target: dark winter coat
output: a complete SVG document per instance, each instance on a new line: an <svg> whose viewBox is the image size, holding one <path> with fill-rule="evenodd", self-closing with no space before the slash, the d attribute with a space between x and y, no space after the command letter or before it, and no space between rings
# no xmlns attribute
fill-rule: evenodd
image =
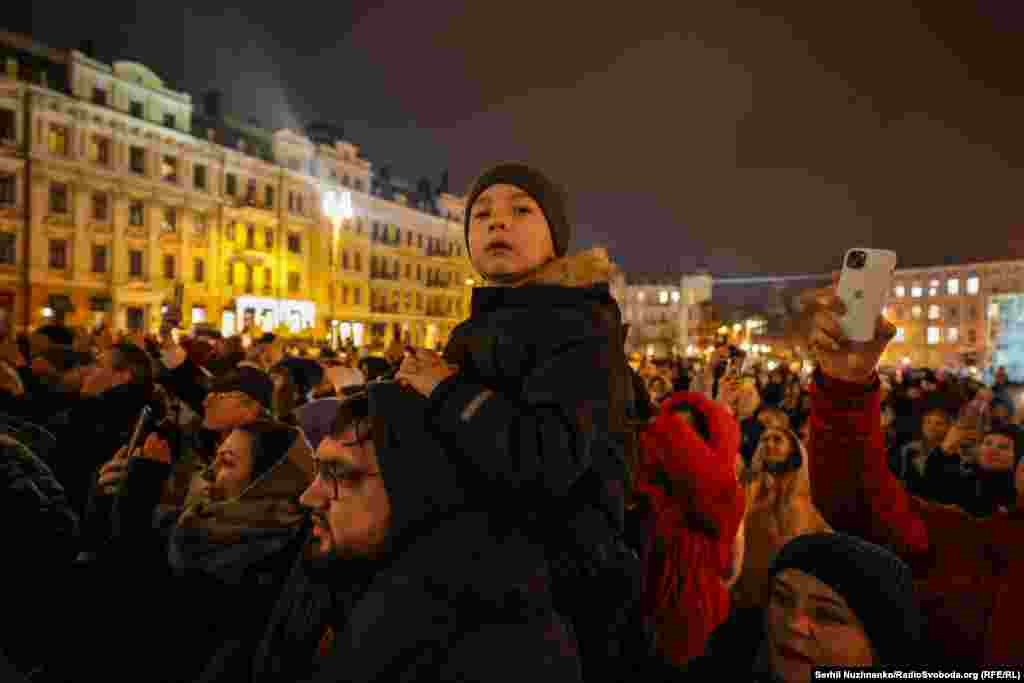
<svg viewBox="0 0 1024 683"><path fill-rule="evenodd" d="M639 560L623 540L626 469L624 446L632 383L624 355L620 309L610 294L607 282L612 267L602 249L552 261L523 286L474 289L470 318L454 329L444 355L461 371L439 385L431 397L432 424L451 454L476 484L470 488L514 529L522 530L546 545L554 577L556 601L569 614L585 603L589 612L575 621L585 663L594 655L602 675L608 676L623 660L609 631L618 628L634 605L639 585ZM608 583L586 584L588 574L599 576Z"/></svg>
<svg viewBox="0 0 1024 683"><path fill-rule="evenodd" d="M53 654L48 642L52 635L54 614L62 613L65 606L62 599L67 588L71 563L77 552L78 519L69 504L63 488L47 465L24 446L7 436L0 436L0 516L5 521L4 580L8 587L8 599L0 633L0 651L20 669L27 671Z"/></svg>
<svg viewBox="0 0 1024 683"><path fill-rule="evenodd" d="M377 457L391 510L387 541L375 558L348 562L338 580L353 589L348 608L335 628L334 646L314 681L395 682L475 681L479 682L580 681L579 661L570 629L554 608L543 547L481 507L479 499L466 494L466 481L425 425L427 400L395 383L369 383L368 388Z"/></svg>
<svg viewBox="0 0 1024 683"><path fill-rule="evenodd" d="M118 614L119 646L132 655L122 660L95 662L98 669L87 671L105 680L196 681L250 681L254 657L281 591L308 536L301 512L291 503L310 482L312 462L306 441L298 435L288 459L275 467L238 502L191 505L187 510L158 506L163 487L171 473L171 465L137 458L132 460L122 492L115 498L111 518L110 543L101 550L96 576L109 578L93 587L102 603L91 608ZM131 581L109 580L130 575ZM87 614L82 630L91 627Z"/></svg>
<svg viewBox="0 0 1024 683"><path fill-rule="evenodd" d="M716 629L709 639L705 655L691 661L684 673L658 680L699 681L719 680L728 681L741 681L745 683L772 683L774 679L759 662L762 647L766 636L764 627L765 615L762 608L737 609L730 615L729 619Z"/></svg>
<svg viewBox="0 0 1024 683"><path fill-rule="evenodd" d="M54 472L63 485L76 513L83 514L93 478L99 467L110 460L129 440L142 408L151 400L151 388L140 384L130 383L114 387L96 396L79 398L73 404L63 425L54 429L60 451L53 462Z"/></svg>

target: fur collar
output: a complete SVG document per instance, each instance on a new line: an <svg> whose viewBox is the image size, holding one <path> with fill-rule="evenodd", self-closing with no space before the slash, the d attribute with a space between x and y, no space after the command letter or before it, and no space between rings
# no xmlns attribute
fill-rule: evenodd
<svg viewBox="0 0 1024 683"><path fill-rule="evenodd" d="M609 259L605 248L596 247L579 253L554 259L540 268L519 285L553 285L567 287L588 287L603 283L609 283L615 271L615 267Z"/></svg>

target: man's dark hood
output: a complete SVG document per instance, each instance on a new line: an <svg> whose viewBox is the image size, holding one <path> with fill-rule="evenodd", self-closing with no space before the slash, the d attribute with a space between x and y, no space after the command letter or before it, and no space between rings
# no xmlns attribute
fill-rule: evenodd
<svg viewBox="0 0 1024 683"><path fill-rule="evenodd" d="M424 530L435 526L466 503L455 467L436 438L427 429L426 421L427 399L395 382L372 382L367 385L369 402L369 412L374 424L374 438L378 461L390 502L391 520L389 535L389 550L399 550Z"/></svg>
<svg viewBox="0 0 1024 683"><path fill-rule="evenodd" d="M465 635L488 624L519 623L552 610L547 586L543 550L515 531L496 531L489 514L468 506L454 466L426 426L426 398L393 382L370 382L367 389L377 457L391 508L391 522L387 546L375 559L360 561L345 560L341 575L351 591L335 597L344 618L338 626L333 655L323 661L317 681L436 680L448 649Z"/></svg>

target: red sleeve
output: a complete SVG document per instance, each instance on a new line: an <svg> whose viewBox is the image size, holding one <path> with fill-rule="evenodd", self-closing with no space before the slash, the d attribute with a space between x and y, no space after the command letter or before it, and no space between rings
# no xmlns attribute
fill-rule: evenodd
<svg viewBox="0 0 1024 683"><path fill-rule="evenodd" d="M891 547L902 555L917 555L928 551L929 536L921 504L908 493L888 468L881 425L879 388L877 380L870 386L852 384L825 377L819 373L812 387L811 432L809 448L809 468L813 502L833 528Z"/></svg>
<svg viewBox="0 0 1024 683"><path fill-rule="evenodd" d="M670 413L662 413L641 436L645 454L654 458L674 484L683 489L672 496L678 501L684 500L689 515L696 518L710 531L712 536L731 542L737 532L743 512L743 494L736 478L735 462L714 452L693 429L677 420Z"/></svg>

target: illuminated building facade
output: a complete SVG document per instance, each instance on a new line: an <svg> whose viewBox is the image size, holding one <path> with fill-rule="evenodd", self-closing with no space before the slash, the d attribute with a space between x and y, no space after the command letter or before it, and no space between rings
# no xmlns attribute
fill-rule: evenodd
<svg viewBox="0 0 1024 683"><path fill-rule="evenodd" d="M307 131L269 130L223 113L217 93L207 95L200 111L189 95L171 90L146 66L130 62L102 63L79 51L53 50L17 34L0 33L0 286L0 304L23 330L54 317L73 325L106 324L116 329L156 330L178 284L183 286L182 327L205 323L229 333L287 328L378 347L396 340L432 347L444 342L453 327L468 314L473 275L463 245L462 199L423 183L411 189L398 180L382 179L337 128L318 123Z"/></svg>
<svg viewBox="0 0 1024 683"><path fill-rule="evenodd" d="M885 309L886 316L899 329L883 360L883 365L942 368L1006 366L1012 377L1024 380L1024 340L1020 336L1021 299L1024 294L1024 261L1004 261L905 269L898 269L895 274L894 285Z"/></svg>
<svg viewBox="0 0 1024 683"><path fill-rule="evenodd" d="M681 355L685 349L682 327L687 309L683 302L679 277L637 277L625 278L621 276L612 291L622 311L623 323L630 326L625 349L627 353L639 352L649 358L661 360Z"/></svg>

